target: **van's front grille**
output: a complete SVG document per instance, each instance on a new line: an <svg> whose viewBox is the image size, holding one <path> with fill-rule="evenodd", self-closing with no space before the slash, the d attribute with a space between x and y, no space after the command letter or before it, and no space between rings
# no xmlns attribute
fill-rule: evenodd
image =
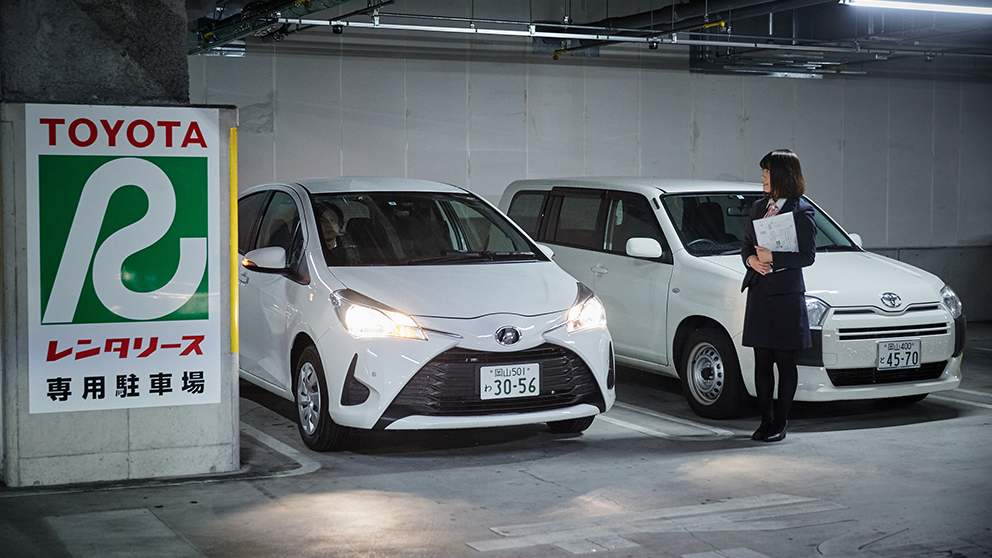
<svg viewBox="0 0 992 558"><path fill-rule="evenodd" d="M947 361L925 363L915 369L879 370L871 368L837 369L827 369L827 373L834 386L842 387L911 382L934 380L940 377L947 365Z"/></svg>
<svg viewBox="0 0 992 558"><path fill-rule="evenodd" d="M572 351L555 345L546 344L530 350L502 353L476 351L455 348L444 352L422 367L399 393L377 423L376 428L385 428L389 423L404 417L414 415L441 416L468 416L534 412L563 408L583 403L593 404L604 413L606 408L602 393L590 369L582 359ZM482 400L479 393L479 368L485 366L538 363L540 367L540 394L536 396Z"/></svg>
<svg viewBox="0 0 992 558"><path fill-rule="evenodd" d="M895 326L857 327L837 328L838 340L843 341L868 340L926 336L948 335L950 326L944 322L919 324Z"/></svg>
<svg viewBox="0 0 992 558"><path fill-rule="evenodd" d="M912 313L936 311L940 309L940 304L920 304L908 307L901 311L897 312L883 309L876 307L869 307L839 308L834 309L833 314L839 316L873 314L887 317L903 315Z"/></svg>

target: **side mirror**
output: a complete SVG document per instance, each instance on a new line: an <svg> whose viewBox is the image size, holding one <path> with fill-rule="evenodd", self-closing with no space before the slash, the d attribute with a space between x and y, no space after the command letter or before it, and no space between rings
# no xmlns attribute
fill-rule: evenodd
<svg viewBox="0 0 992 558"><path fill-rule="evenodd" d="M851 239L859 248L863 248L863 243L862 239L860 235L856 233L849 233L849 235L848 235Z"/></svg>
<svg viewBox="0 0 992 558"><path fill-rule="evenodd" d="M553 249L547 245L538 243L537 246L545 256L546 255L549 259L553 259L554 255Z"/></svg>
<svg viewBox="0 0 992 558"><path fill-rule="evenodd" d="M287 267L286 262L286 252L284 248L276 246L261 248L250 251L243 257L242 262L243 267L253 271L265 273L280 273L285 271Z"/></svg>
<svg viewBox="0 0 992 558"><path fill-rule="evenodd" d="M627 240L626 248L626 252L628 256L640 258L648 258L652 259L661 257L663 254L663 250L660 244L656 239L648 238L631 238Z"/></svg>

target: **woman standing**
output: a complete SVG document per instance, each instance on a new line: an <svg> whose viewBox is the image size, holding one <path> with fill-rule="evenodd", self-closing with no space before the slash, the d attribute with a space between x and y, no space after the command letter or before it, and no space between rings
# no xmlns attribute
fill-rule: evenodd
<svg viewBox="0 0 992 558"><path fill-rule="evenodd" d="M742 246L742 258L747 269L741 290L748 289L746 303L742 345L753 347L755 364L754 374L756 394L762 420L752 439L758 441L774 442L783 440L786 435L788 415L798 383L796 352L811 346L805 300L805 285L801 268L811 265L815 257L814 208L804 199L805 185L798 157L787 148L770 152L760 161L764 197L752 206L749 223ZM793 215L799 252L775 252L755 244L754 220L788 213ZM778 367L778 398L774 400L775 380L774 365Z"/></svg>

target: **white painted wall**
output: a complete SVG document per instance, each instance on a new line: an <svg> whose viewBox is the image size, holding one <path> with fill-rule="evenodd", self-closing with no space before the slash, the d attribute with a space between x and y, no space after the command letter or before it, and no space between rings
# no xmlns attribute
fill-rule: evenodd
<svg viewBox="0 0 992 558"><path fill-rule="evenodd" d="M548 54L534 54L527 39L498 43L456 42L450 37L398 37L382 33L333 35L320 29L298 43L250 44L246 58L190 57L192 103L237 105L240 109L240 179L242 187L271 180L314 175L394 175L438 180L464 186L496 202L507 184L519 178L588 175L633 175L758 181L760 157L774 148L787 147L799 153L810 195L848 230L860 233L869 248L930 248L992 245L992 106L992 84L884 79L863 76L817 80L691 74L673 62L619 47L596 58L566 57L554 62ZM992 320L991 305L980 313Z"/></svg>

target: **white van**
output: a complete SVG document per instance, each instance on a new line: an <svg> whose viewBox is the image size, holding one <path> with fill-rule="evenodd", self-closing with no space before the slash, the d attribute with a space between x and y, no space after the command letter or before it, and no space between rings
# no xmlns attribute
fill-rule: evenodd
<svg viewBox="0 0 992 558"><path fill-rule="evenodd" d="M740 287L745 270L739 252L751 205L762 195L761 184L644 178L571 178L524 180L511 183L501 198L500 207L538 242L552 247L556 263L595 292L606 306L617 362L681 379L689 406L700 416L725 419L742 413L754 391L752 350L741 345L745 299ZM815 264L803 270L813 348L799 352L799 382L796 401L825 401L886 398L918 401L930 393L957 388L966 327L959 298L938 277L912 266L865 251L857 235L849 235L816 206L817 252Z"/></svg>

